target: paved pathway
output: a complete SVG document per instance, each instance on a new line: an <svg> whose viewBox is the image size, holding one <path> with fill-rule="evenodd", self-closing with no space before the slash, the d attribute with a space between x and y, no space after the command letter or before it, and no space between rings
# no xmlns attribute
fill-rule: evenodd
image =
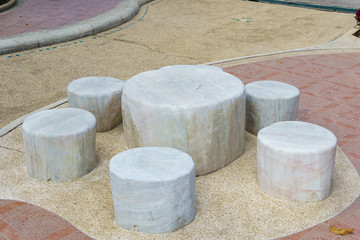
<svg viewBox="0 0 360 240"><path fill-rule="evenodd" d="M74 23L97 16L114 8L121 0L100 0L102 1L94 0L63 0L59 1L39 0L23 0L23 3L17 8L0 15L0 37L2 37L45 29L53 28Z"/></svg>
<svg viewBox="0 0 360 240"><path fill-rule="evenodd" d="M28 203L10 200L0 200L0 240L41 240L39 239L48 240L68 239L75 240L91 240L91 238L87 236L72 225L67 221L55 214L41 208Z"/></svg>
<svg viewBox="0 0 360 240"><path fill-rule="evenodd" d="M246 84L254 81L263 80L275 80L291 84L299 88L301 93L298 114L298 120L314 123L322 126L330 130L337 136L339 145L354 165L359 173L360 171L360 88L359 84L360 74L360 70L359 53L344 53L342 54L329 54L300 56L283 58L227 67L224 70L240 78ZM332 219L312 228L284 239L360 239L360 197L347 210ZM344 228L353 227L355 230L354 234L347 236L338 236L329 232L329 225L334 225Z"/></svg>

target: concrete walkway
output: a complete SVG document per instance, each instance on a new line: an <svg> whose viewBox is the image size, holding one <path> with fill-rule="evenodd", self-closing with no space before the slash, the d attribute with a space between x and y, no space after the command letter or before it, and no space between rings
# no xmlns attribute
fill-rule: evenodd
<svg viewBox="0 0 360 240"><path fill-rule="evenodd" d="M21 4L19 0L18 6L13 9L0 14L0 37L15 35L27 32L33 32L67 25L92 18L113 9L121 0L106 0L102 1L88 0L83 0L73 1L69 0L61 1L33 0L23 0Z"/></svg>
<svg viewBox="0 0 360 240"><path fill-rule="evenodd" d="M344 14L331 13L269 5L261 5L261 10L256 3L240 3L237 7L230 1L223 4L225 14L220 17L214 13L219 11L219 6L210 4L205 12L203 6L194 4L193 9L188 9L185 0L174 3L154 1L157 5L145 5L133 20L108 32L61 45L55 45L26 52L21 52L0 56L1 68L4 77L0 83L3 108L0 117L6 120L1 123L3 127L17 118L38 108L64 98L66 85L74 79L89 75L105 75L125 79L139 72L173 64L197 64L219 60L211 65L221 66L226 71L239 77L245 84L257 80L270 79L286 82L298 87L301 91L301 97L298 116L299 120L315 123L332 130L338 138L340 146L359 172L360 168L360 89L357 85L360 74L358 39L344 37L354 24ZM5 200L0 200L0 239L38 239L58 239L62 236L79 235L78 239L84 239L85 235L68 224L62 225L64 220L28 203L29 211L18 209L22 203ZM359 197L349 208L334 218L314 227L282 239L360 239L360 202ZM290 30L297 32L296 28L287 29L286 24L266 33L268 38L260 40L250 32L259 29L267 19L270 27L275 21L279 24L284 21L274 16L266 17L271 12L283 17L280 10L288 11L309 24L301 32L305 34L312 29L316 30L305 37L291 38ZM336 236L328 231L330 223L342 227L353 227L356 231L348 236ZM0 146L3 151L16 152L20 157L24 157L19 148L22 139L14 139ZM314 45L318 46L285 53L220 61L222 59L308 47ZM214 25L211 30L199 27L196 22L203 24L208 23L210 18ZM245 39L243 35L234 35L235 28L240 28L242 34L249 34ZM148 28L156 30L157 38L149 36ZM325 27L320 25L330 23L326 21L316 25L322 18L333 22ZM341 26L337 27L335 22L345 22L346 27ZM206 35L209 41L201 40L200 35ZM43 233L43 235L32 235L28 231ZM271 38L271 34L278 34L275 42ZM33 220L48 216L47 221ZM180 39L178 43L169 43L169 37L173 41ZM156 18L146 18L151 12ZM232 27L224 29L217 27L225 25ZM264 19L260 23L256 23L256 18ZM175 8L174 12L170 12L167 7ZM185 19L178 26L178 19ZM240 12L243 7L247 7L247 11ZM227 31L234 33L227 36ZM262 29L263 34L268 26ZM131 62L123 61L122 57ZM165 32L166 37L160 37ZM186 41L180 41L181 36Z"/></svg>
<svg viewBox="0 0 360 240"><path fill-rule="evenodd" d="M86 1L61 1L61 2L41 0L24 0L24 3L17 8L8 11L0 15L1 24L0 27L0 54L15 52L59 43L69 41L101 32L110 29L130 20L136 15L141 5L152 0L107 0L99 2L94 0Z"/></svg>

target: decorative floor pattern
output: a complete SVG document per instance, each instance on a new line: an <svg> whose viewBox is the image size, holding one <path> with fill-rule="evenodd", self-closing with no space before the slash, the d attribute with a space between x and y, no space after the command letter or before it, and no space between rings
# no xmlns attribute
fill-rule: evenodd
<svg viewBox="0 0 360 240"><path fill-rule="evenodd" d="M56 240L60 239L65 240L90 240L92 239L80 231L64 219L55 214L34 205L28 203L10 200L0 200L0 240L50 240Z"/></svg>
<svg viewBox="0 0 360 240"><path fill-rule="evenodd" d="M338 139L338 144L354 165L359 173L360 171L360 71L359 53L344 53L340 54L326 54L289 57L258 62L240 65L224 68L224 70L238 77L246 84L254 81L265 80L272 80L284 82L298 87L300 91L300 100L298 112L298 120L309 122L325 127L334 133ZM358 199L347 209L336 217L317 226L297 234L284 238L293 240L318 239L360 239L360 199ZM353 234L345 236L336 235L329 232L329 227L334 224L344 228L353 227L355 230Z"/></svg>
<svg viewBox="0 0 360 240"><path fill-rule="evenodd" d="M0 14L0 37L3 37L28 32L32 32L40 30L53 28L74 23L97 16L114 8L121 0L103 0L99 1L95 0L63 0L59 1L39 0L23 0L23 3L18 7L12 10L2 14Z"/></svg>

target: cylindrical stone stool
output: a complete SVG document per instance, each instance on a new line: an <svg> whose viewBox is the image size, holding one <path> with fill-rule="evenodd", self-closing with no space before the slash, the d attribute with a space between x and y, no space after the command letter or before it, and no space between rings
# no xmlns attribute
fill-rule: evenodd
<svg viewBox="0 0 360 240"><path fill-rule="evenodd" d="M34 114L25 119L22 127L27 173L32 177L50 181L58 181L71 179L83 176L91 171L95 168L95 155L96 119L90 112L80 109L68 108L57 109L42 111Z"/></svg>
<svg viewBox="0 0 360 240"><path fill-rule="evenodd" d="M84 109L94 114L97 122L96 126L96 130L100 132L110 130L120 124L122 120L121 109L121 99L124 83L122 80L108 77L85 77L72 81L68 86L67 91L69 107Z"/></svg>
<svg viewBox="0 0 360 240"><path fill-rule="evenodd" d="M177 230L192 222L196 214L196 198L195 175L195 168L192 158L187 154L175 149L162 147L145 147L131 149L114 156L111 160L109 165L111 186L115 212L116 223L121 227L125 229L151 233L164 233Z"/></svg>
<svg viewBox="0 0 360 240"><path fill-rule="evenodd" d="M274 81L258 81L250 83L245 86L246 92L246 130L256 136L259 130L276 122L283 121L296 121L300 92L296 87L285 83Z"/></svg>
<svg viewBox="0 0 360 240"><path fill-rule="evenodd" d="M141 73L133 77L126 82L123 93L122 104L124 131L129 147L156 146L172 147L190 154L194 161L197 175L203 175L220 169L233 161L243 154L244 148L245 116L245 89L241 80L223 71L219 68L206 66L184 66L165 67L158 70Z"/></svg>
<svg viewBox="0 0 360 240"><path fill-rule="evenodd" d="M302 201L307 202L323 200L329 196L331 188L331 182L336 151L337 139L333 133L326 129L317 125L309 123L296 121L285 121L272 124L259 131L257 141L257 180L260 187L264 192L274 197L287 200Z"/></svg>

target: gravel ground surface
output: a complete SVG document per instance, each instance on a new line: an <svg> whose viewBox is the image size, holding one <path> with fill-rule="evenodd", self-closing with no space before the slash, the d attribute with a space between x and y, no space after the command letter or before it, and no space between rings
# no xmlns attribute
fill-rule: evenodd
<svg viewBox="0 0 360 240"><path fill-rule="evenodd" d="M115 223L108 168L110 159L118 153L127 149L122 124L111 131L103 133L97 133L96 153L98 164L94 171L78 179L60 182L47 182L29 177L25 171L25 167L22 138L21 126L0 139L0 145L11 148L17 151L0 148L0 167L0 198L20 200L35 204L58 214L68 220L82 231L98 240L123 239L251 239L270 239L283 236L303 230L338 214L353 202L360 191L360 180L356 170L340 149L338 148L333 176L333 186L331 194L327 199L319 202L307 203L279 200L271 197L261 191L256 182L256 137L247 133L245 151L242 156L224 168L212 173L196 178L197 196L197 214L195 220L187 226L173 233L157 235L145 234L121 229ZM66 103L60 107L67 107Z"/></svg>

